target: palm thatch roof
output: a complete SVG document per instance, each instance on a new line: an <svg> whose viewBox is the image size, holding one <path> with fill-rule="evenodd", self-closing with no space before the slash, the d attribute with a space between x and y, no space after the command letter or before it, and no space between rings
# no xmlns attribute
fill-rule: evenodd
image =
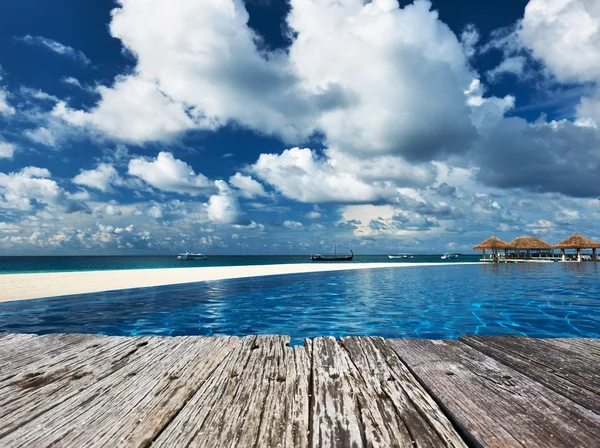
<svg viewBox="0 0 600 448"><path fill-rule="evenodd" d="M504 249L508 249L508 243L498 238L493 235L493 236L473 247L473 250L483 250Z"/></svg>
<svg viewBox="0 0 600 448"><path fill-rule="evenodd" d="M579 249L600 248L600 243L598 243L577 233L555 245L553 248L560 249Z"/></svg>
<svg viewBox="0 0 600 448"><path fill-rule="evenodd" d="M552 249L552 245L544 241L539 238L533 237L524 237L518 237L514 239L508 243L509 249L516 250L548 250Z"/></svg>

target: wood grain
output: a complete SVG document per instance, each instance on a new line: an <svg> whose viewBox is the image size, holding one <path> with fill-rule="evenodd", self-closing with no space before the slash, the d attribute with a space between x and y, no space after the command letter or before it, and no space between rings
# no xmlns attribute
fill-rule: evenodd
<svg viewBox="0 0 600 448"><path fill-rule="evenodd" d="M394 339L387 341L411 370L444 407L453 421L482 445L491 447L528 446L577 446L584 447L595 446L600 437L600 416L553 391L511 368L456 340L437 341L414 339Z"/></svg>
<svg viewBox="0 0 600 448"><path fill-rule="evenodd" d="M492 337L470 336L464 336L459 339L466 344L508 366L588 409L600 415L600 371L597 364L589 353L574 350L548 343L544 340L510 336Z"/></svg>

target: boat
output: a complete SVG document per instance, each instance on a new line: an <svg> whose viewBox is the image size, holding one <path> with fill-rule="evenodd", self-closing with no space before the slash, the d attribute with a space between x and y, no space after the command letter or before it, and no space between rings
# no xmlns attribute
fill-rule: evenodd
<svg viewBox="0 0 600 448"><path fill-rule="evenodd" d="M399 255L388 254L388 258L391 259L399 259L414 258L414 256L412 255L405 255L407 254L402 255L398 254Z"/></svg>
<svg viewBox="0 0 600 448"><path fill-rule="evenodd" d="M201 254L197 254L186 252L187 253L182 253L177 255L177 259L183 261L194 261L207 259L206 255Z"/></svg>
<svg viewBox="0 0 600 448"><path fill-rule="evenodd" d="M336 245L334 242L333 253L327 254L311 254L311 261L351 261L354 255L352 250L350 250L351 255L339 255L338 257Z"/></svg>
<svg viewBox="0 0 600 448"><path fill-rule="evenodd" d="M458 254L454 254L446 253L441 256L441 259L454 259L458 258Z"/></svg>

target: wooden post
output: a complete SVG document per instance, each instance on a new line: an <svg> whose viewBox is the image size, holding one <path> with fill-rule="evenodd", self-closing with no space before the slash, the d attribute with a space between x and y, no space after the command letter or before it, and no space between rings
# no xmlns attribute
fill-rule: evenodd
<svg viewBox="0 0 600 448"><path fill-rule="evenodd" d="M566 256L565 249L561 249L562 257L562 261L565 262L566 260Z"/></svg>
<svg viewBox="0 0 600 448"><path fill-rule="evenodd" d="M579 248L577 248L577 261L580 262L582 261L581 256L581 249Z"/></svg>
<svg viewBox="0 0 600 448"><path fill-rule="evenodd" d="M484 248L483 250L483 258L484 262L486 258L486 252Z"/></svg>
<svg viewBox="0 0 600 448"><path fill-rule="evenodd" d="M592 260L596 261L595 260L597 259L596 252L596 248L593 248L592 251Z"/></svg>

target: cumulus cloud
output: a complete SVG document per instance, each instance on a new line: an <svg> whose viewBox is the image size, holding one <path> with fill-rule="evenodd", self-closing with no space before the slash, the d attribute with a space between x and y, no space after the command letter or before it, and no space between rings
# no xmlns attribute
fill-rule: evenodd
<svg viewBox="0 0 600 448"><path fill-rule="evenodd" d="M562 83L593 83L597 88L592 95L583 97L577 109L578 124L592 126L600 126L600 56L600 8L596 0L530 0L525 9L524 17L513 27L497 31L487 47L500 49L505 53L505 58L498 67L487 73L493 78L504 72L511 72L522 77L527 74L524 68L526 64L524 54L528 55L540 62L550 78Z"/></svg>
<svg viewBox="0 0 600 448"><path fill-rule="evenodd" d="M466 143L475 137L463 93L472 78L461 43L446 25L441 22L428 1L419 0L401 10L395 2L378 0L365 4L349 1L340 3L292 1L287 24L295 37L288 52L263 50L259 38L248 26L248 14L240 1L156 1L150 9L142 0L122 0L120 7L113 12L110 31L137 59L135 74L118 77L112 87L98 87L101 101L89 111L73 110L61 102L54 113L75 125L89 126L114 137L135 142L166 139L191 128L213 129L233 121L260 132L278 135L286 141L302 141L316 131L324 132L328 145L366 156L373 152L399 154L408 160L422 161L464 150ZM356 68L357 60L362 66L377 67L377 71Z"/></svg>
<svg viewBox="0 0 600 448"><path fill-rule="evenodd" d="M105 193L114 192L113 186L121 185L123 182L113 165L105 163L100 163L94 170L81 170L80 174L74 177L72 181L74 184L81 185L97 189Z"/></svg>
<svg viewBox="0 0 600 448"><path fill-rule="evenodd" d="M10 159L14 156L13 155L16 150L16 146L13 144L5 141L0 138L0 159L5 158Z"/></svg>
<svg viewBox="0 0 600 448"><path fill-rule="evenodd" d="M517 33L522 44L531 50L533 56L543 61L546 66L560 81L572 81L579 82L596 81L600 79L600 6L596 0L530 0L525 9L525 13Z"/></svg>
<svg viewBox="0 0 600 448"><path fill-rule="evenodd" d="M215 183L219 193L210 197L207 205L208 217L212 222L222 224L235 224L239 223L241 214L238 201L231 188L223 180L217 180Z"/></svg>
<svg viewBox="0 0 600 448"><path fill-rule="evenodd" d="M473 77L461 44L452 31L440 20L428 1L418 0L400 10L396 1L376 0L365 4L356 1L338 2L319 2L291 1L292 10L286 21L296 36L290 48L290 57L307 89L318 89L334 82L358 100L345 107L322 112L319 121L329 146L357 153L384 153L401 154L406 160L423 161L464 151L469 141L475 137L464 95Z"/></svg>
<svg viewBox="0 0 600 448"><path fill-rule="evenodd" d="M46 205L59 206L65 204L65 191L53 180L49 179L50 173L47 169L35 167L26 167L19 171L7 174L0 172L0 208L4 208L22 210L32 210L34 207L34 202Z"/></svg>
<svg viewBox="0 0 600 448"><path fill-rule="evenodd" d="M182 104L174 102L156 86L156 82L135 76L122 76L117 79L112 87L98 86L97 93L102 97L97 106L88 111L70 109L64 102L59 102L55 107L52 114L72 125L87 128L93 131L99 131L115 138L134 143L140 143L153 140L167 140L184 131L192 128L196 125ZM204 121L207 129L211 127L210 123Z"/></svg>
<svg viewBox="0 0 600 448"><path fill-rule="evenodd" d="M367 183L358 179L356 175L336 170L330 159L320 158L310 149L293 148L283 151L281 155L273 154L262 154L256 163L250 167L251 171L262 180L273 186L285 196L298 201L312 203L335 202L348 203L375 202L390 198L395 194L395 190L392 186L379 182Z"/></svg>
<svg viewBox="0 0 600 448"><path fill-rule="evenodd" d="M194 196L206 193L214 185L203 174L195 174L193 168L183 161L175 158L170 152L160 152L156 159L134 158L129 161L128 172L130 175L138 177L149 185L160 190L173 193L186 194Z"/></svg>
<svg viewBox="0 0 600 448"><path fill-rule="evenodd" d="M192 1L155 1L150 9L146 2L138 0L120 0L120 8L113 11L110 31L138 61L134 74L118 78L113 86L97 88L102 98L96 107L87 112L71 110L64 106L56 112L73 124L88 125L117 138L137 142L169 139L173 134L192 128L214 129L233 120L251 128L288 139L306 138L314 129L310 111L318 107L320 98L335 98L336 92L325 89L313 99L307 98L299 85L284 52L272 52L266 55L257 47L259 39L247 25L248 15L241 2L229 0L215 2L210 0Z"/></svg>
<svg viewBox="0 0 600 448"><path fill-rule="evenodd" d="M239 172L232 176L231 176L229 180L229 184L238 189L243 197L252 199L258 197L268 197L269 195L264 189L262 185L251 177L243 175Z"/></svg>
<svg viewBox="0 0 600 448"><path fill-rule="evenodd" d="M300 222L295 221L291 220L286 220L283 222L283 226L290 229L298 229L303 227L303 224Z"/></svg>
<svg viewBox="0 0 600 448"><path fill-rule="evenodd" d="M84 53L73 48L51 39L45 37L39 36L26 35L16 39L28 45L40 46L62 56L65 56L77 60L85 65L91 64L91 62Z"/></svg>

